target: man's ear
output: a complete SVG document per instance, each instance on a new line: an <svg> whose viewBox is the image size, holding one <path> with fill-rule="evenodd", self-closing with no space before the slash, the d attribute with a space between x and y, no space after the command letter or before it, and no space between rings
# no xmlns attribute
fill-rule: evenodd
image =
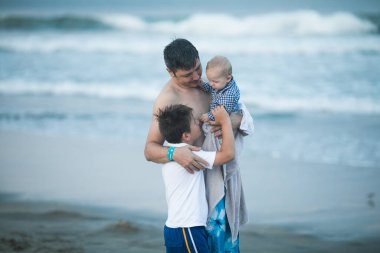
<svg viewBox="0 0 380 253"><path fill-rule="evenodd" d="M168 68L166 68L167 71L172 78L176 76L175 75L173 71Z"/></svg>
<svg viewBox="0 0 380 253"><path fill-rule="evenodd" d="M229 83L232 79L232 75L228 75L227 78L227 79Z"/></svg>

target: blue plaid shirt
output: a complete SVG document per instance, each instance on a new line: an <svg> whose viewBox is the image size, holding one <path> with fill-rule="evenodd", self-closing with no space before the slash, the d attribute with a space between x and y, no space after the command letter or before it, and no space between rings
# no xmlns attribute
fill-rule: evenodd
<svg viewBox="0 0 380 253"><path fill-rule="evenodd" d="M224 88L218 91L213 89L209 84L210 83L204 83L202 86L204 90L208 93L211 93L212 99L211 103L210 104L210 112L208 112L208 116L210 120L214 121L215 120L212 114L211 115L211 110L215 108L220 105L223 105L228 113L235 112L239 110L238 101L239 103L240 96L240 92L238 87L233 78Z"/></svg>

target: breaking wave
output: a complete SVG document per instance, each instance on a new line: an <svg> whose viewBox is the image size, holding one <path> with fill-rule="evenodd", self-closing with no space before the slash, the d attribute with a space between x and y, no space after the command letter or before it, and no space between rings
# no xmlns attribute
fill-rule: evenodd
<svg viewBox="0 0 380 253"><path fill-rule="evenodd" d="M5 30L43 30L47 29L60 30L108 30L117 29L126 31L167 33L171 34L175 31L180 34L187 33L202 35L231 36L271 35L275 34L294 35L332 35L373 33L378 32L377 17L360 17L347 12L339 12L327 15L321 14L315 11L307 10L302 11L270 13L260 15L236 16L225 14L195 14L178 20L178 18L154 19L130 15L88 15L84 16L76 15L45 16L27 15L10 15L0 17L0 29Z"/></svg>
<svg viewBox="0 0 380 253"><path fill-rule="evenodd" d="M0 84L0 95L16 95L39 96L74 96L93 97L111 99L136 99L146 101L153 102L157 96L160 90L160 85L147 86L137 82L126 85L116 84L86 84L69 82L57 83L53 85L46 83L35 83L35 84L19 82L14 83ZM315 96L311 93L309 96L295 97L285 95L279 96L271 96L265 95L252 97L247 91L242 97L242 101L252 108L261 109L271 112L285 113L300 112L321 112L344 113L371 114L380 114L380 104L376 100L364 97L353 97L348 95L337 97Z"/></svg>

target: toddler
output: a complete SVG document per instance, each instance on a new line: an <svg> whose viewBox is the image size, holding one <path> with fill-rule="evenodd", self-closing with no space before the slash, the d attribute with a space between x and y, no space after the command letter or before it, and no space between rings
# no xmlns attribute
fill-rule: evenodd
<svg viewBox="0 0 380 253"><path fill-rule="evenodd" d="M225 109L228 113L235 112L239 110L238 104L240 96L240 92L238 87L233 78L232 73L232 67L230 61L226 57L222 56L216 56L207 63L206 70L206 75L209 82L207 83L203 83L202 87L206 92L211 93L212 100L210 104L210 110L208 113L203 114L199 119L203 122L213 121L215 120L210 111L218 106L223 105Z"/></svg>

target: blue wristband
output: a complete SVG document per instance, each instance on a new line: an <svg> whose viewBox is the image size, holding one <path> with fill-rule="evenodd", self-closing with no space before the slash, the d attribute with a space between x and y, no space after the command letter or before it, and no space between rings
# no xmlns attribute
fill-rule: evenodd
<svg viewBox="0 0 380 253"><path fill-rule="evenodd" d="M175 147L169 147L167 151L167 157L169 161L175 161L173 159L173 155Z"/></svg>

